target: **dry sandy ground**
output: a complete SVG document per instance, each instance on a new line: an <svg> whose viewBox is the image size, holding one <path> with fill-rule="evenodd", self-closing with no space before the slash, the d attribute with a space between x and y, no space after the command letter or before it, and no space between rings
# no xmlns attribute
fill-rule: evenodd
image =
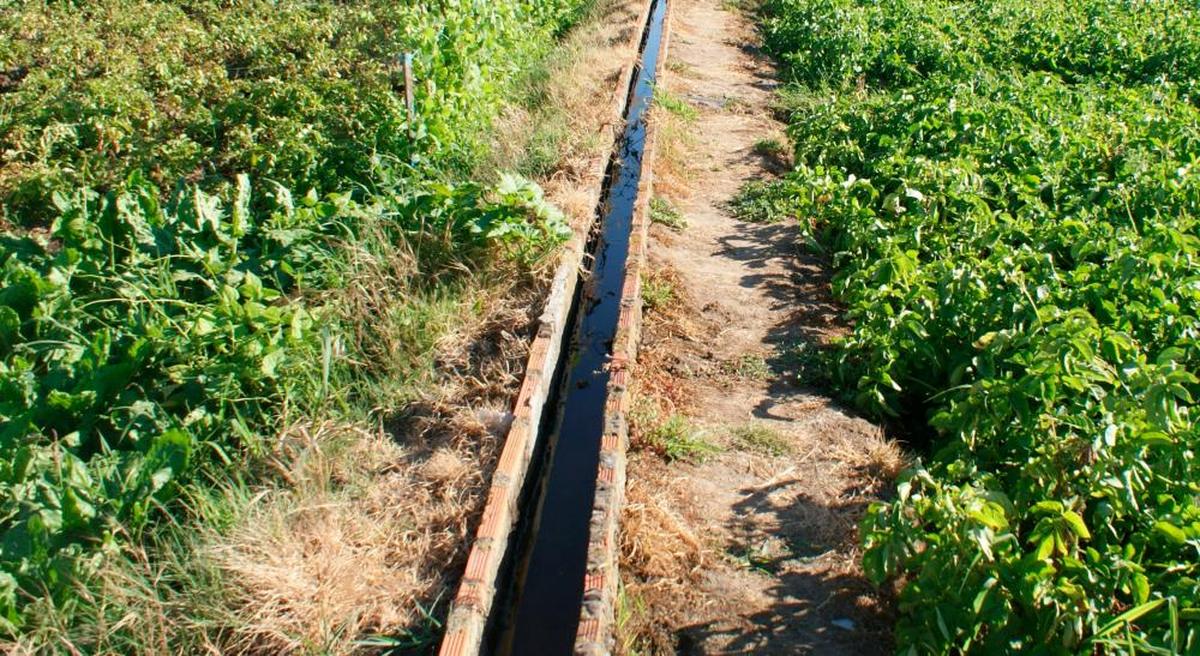
<svg viewBox="0 0 1200 656"><path fill-rule="evenodd" d="M697 110L695 121L663 130L664 143L655 164L659 191L676 204L688 225L677 232L656 224L650 258L654 288L672 288L672 299L649 308L638 370L635 437L624 526L622 571L625 593L620 642L626 653L765 654L870 654L891 652L891 603L861 575L856 525L867 505L888 489L902 461L899 450L884 439L881 429L831 402L789 374L789 349L799 342L822 343L842 330L823 263L799 252L794 224L756 225L735 220L727 206L746 180L766 178L783 165L755 146L761 139L782 139L783 126L772 115L773 68L758 52L752 25L720 0L674 0L674 27L666 87ZM718 448L710 454L669 462L653 446L655 428L675 413L679 424Z"/></svg>

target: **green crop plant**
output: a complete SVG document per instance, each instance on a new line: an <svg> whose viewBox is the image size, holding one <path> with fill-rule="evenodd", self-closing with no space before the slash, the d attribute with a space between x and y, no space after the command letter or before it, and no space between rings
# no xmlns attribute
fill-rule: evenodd
<svg viewBox="0 0 1200 656"><path fill-rule="evenodd" d="M897 640L902 653L1193 653L1200 648L1200 472L1193 454L1200 442L1194 407L1200 388L1200 299L1193 284L1200 275L1200 113L1196 105L1199 17L1193 4L1174 2L1127 3L1104 0L941 2L829 0L767 0L764 19L767 44L797 84L786 96L797 170L782 180L754 188L745 206L762 215L793 214L806 218L799 228L834 264L834 293L845 306L851 332L833 346L827 375L869 413L927 420L930 445L923 462L901 476L895 500L873 506L862 524L865 570L875 581L899 580Z"/></svg>
<svg viewBox="0 0 1200 656"><path fill-rule="evenodd" d="M131 548L163 542L157 532L203 518L190 501L231 480L252 479L285 421L317 409L349 415L373 411L372 388L400 389L427 371L434 313L449 307L474 275L500 269L529 272L570 233L564 219L535 185L514 175L488 174L488 184L471 181L472 168L486 156L485 131L515 92L511 85L549 53L555 39L589 4L583 0L386 2L123 2L103 0L86 3L9 2L0 15L0 634L15 639L32 623L73 622L74 611L103 597L91 588L105 561L126 556ZM383 270L397 300L366 306L380 316L350 316L343 297L360 292L355 276L368 265ZM402 54L413 54L414 112L406 108ZM374 357L386 340L388 358Z"/></svg>
<svg viewBox="0 0 1200 656"><path fill-rule="evenodd" d="M53 192L81 187L115 187L135 168L168 192L181 178L199 184L207 193L229 190L237 173L275 181L302 194L314 188L323 194L371 183L383 169L395 177L424 179L450 168L464 170L480 159L483 134L521 74L551 46L553 37L587 4L581 1L476 3L468 0L425 2L240 2L233 5L207 0L162 2L105 0L82 5L16 1L0 17L0 69L23 72L0 96L0 195L7 220L26 225L51 219ZM413 54L415 112L410 117L405 106L403 54Z"/></svg>
<svg viewBox="0 0 1200 656"><path fill-rule="evenodd" d="M969 79L981 68L1017 68L1056 74L1072 82L1101 78L1120 84L1166 86L1195 101L1200 77L1200 12L1194 4L1172 0L1125 2L1113 0L1052 0L1040 3L1023 0L984 0L980 2L897 0L766 0L763 4L765 46L782 60L787 75L812 87L841 86L890 87L920 83L933 75Z"/></svg>

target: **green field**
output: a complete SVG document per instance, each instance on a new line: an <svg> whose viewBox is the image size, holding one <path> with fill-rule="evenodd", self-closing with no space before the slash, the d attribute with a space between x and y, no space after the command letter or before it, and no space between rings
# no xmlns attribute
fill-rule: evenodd
<svg viewBox="0 0 1200 656"><path fill-rule="evenodd" d="M99 573L132 558L164 578L149 587L185 598L187 582L171 578L155 563L187 558L187 537L197 522L220 528L237 511L227 506L252 483L269 477L274 441L289 424L306 419L356 420L398 409L433 372L433 344L453 327L460 297L483 276L523 275L569 233L564 219L520 173L536 173L517 161L512 172L489 167L490 127L505 106L525 101L559 36L588 9L584 0L385 2L148 1L44 2L0 1L0 639L67 652L158 650L190 654L213 648L202 636L224 635L219 624L169 632L174 643L146 647L122 629L139 610L104 600ZM415 111L405 107L403 54L413 54Z"/></svg>
<svg viewBox="0 0 1200 656"><path fill-rule="evenodd" d="M809 245L833 263L836 294L853 328L828 354L824 374L869 414L897 417L923 447L920 462L903 476L893 500L872 508L862 526L865 570L876 582L900 585L897 642L904 653L1200 653L1200 430L1195 403L1200 387L1200 7L1172 0L765 0L764 37L791 84L781 95L798 168L781 180L748 188L738 205L749 219L799 218Z"/></svg>

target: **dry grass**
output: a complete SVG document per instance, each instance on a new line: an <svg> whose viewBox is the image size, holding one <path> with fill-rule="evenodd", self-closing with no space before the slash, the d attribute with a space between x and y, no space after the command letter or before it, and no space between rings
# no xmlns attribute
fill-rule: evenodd
<svg viewBox="0 0 1200 656"><path fill-rule="evenodd" d="M704 543L686 518L676 510L684 502L676 486L664 483L668 476L665 465L653 455L638 460L635 467L657 470L660 475L631 477L628 484L626 505L622 515L621 544L621 570L625 602L618 634L620 641L617 654L666 653L674 651L673 642L659 622L662 616L660 608L647 607L647 603L657 605L661 599L671 599L673 604L685 606L692 602L703 603L703 595L698 592L697 584L716 556Z"/></svg>
<svg viewBox="0 0 1200 656"><path fill-rule="evenodd" d="M656 105L649 118L656 126L657 138L654 168L654 192L665 197L677 206L693 194L697 167L695 155L696 151L695 118L667 109L661 103ZM671 76L669 71L666 77L669 82Z"/></svg>
<svg viewBox="0 0 1200 656"><path fill-rule="evenodd" d="M613 115L613 94L622 69L636 54L636 23L644 0L600 0L584 28L573 31L560 49L561 54L537 76L540 80L528 106L509 107L495 127L493 158L485 167L496 169L511 168L511 162L529 161L531 151L550 149L554 153L534 176L546 191L547 198L566 213L576 225L591 220L595 213L595 171L609 158L608 139L602 138L601 129L613 135L618 128Z"/></svg>
<svg viewBox="0 0 1200 656"><path fill-rule="evenodd" d="M316 434L294 451L286 465L290 487L264 495L232 530L208 543L203 553L235 584L228 594L240 621L225 644L226 650L241 653L351 653L363 635L391 635L419 630L429 607L445 596L452 576L444 566L457 560L473 509L478 506L485 479L477 462L481 444L496 441L485 425L458 417L458 440L436 445L400 446L381 433L346 432L339 435Z"/></svg>

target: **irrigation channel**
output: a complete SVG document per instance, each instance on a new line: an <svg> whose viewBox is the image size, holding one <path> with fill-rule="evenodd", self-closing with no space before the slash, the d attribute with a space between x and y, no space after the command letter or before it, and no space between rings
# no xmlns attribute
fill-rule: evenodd
<svg viewBox="0 0 1200 656"><path fill-rule="evenodd" d="M624 272L629 255L630 235L643 169L647 129L647 114L651 105L668 0L656 0L648 16L639 51L639 63L628 92L624 132L610 160L598 214L601 218L590 239L588 249L594 258L587 284L579 286L573 301L571 341L558 365L560 380L541 420L549 435L527 488L525 512L517 528L516 550L507 587L503 588L489 643L492 653L504 656L571 654L579 625L587 562L590 518L592 514L609 379L608 365L618 327Z"/></svg>

